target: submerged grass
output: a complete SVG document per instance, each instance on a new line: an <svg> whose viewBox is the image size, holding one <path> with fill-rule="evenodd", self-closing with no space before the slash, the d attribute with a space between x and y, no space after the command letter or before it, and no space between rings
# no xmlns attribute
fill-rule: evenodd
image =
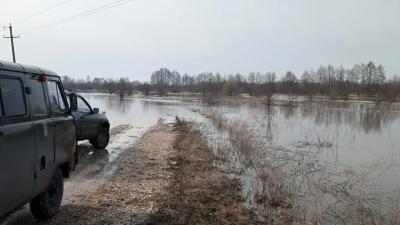
<svg viewBox="0 0 400 225"><path fill-rule="evenodd" d="M261 135L245 121L227 119L223 113L217 111L213 111L206 114L209 120L216 130L208 129L214 133L208 135L213 137L211 141L224 137L226 148L219 145L215 155L224 155L224 162L234 167L241 182L244 187L247 205L251 209L266 223L271 224L348 224L363 225L400 224L398 213L399 213L398 201L392 203L388 206L383 206L382 196L373 191L368 192L361 188L359 175L335 167L326 162L320 160L321 151L314 151L310 148L299 148L295 150L290 150L279 148L275 148L268 144L265 136ZM334 141L327 140L317 136L315 142L306 142L317 149L334 147ZM397 193L391 193L394 197ZM224 150L229 151L224 154Z"/></svg>

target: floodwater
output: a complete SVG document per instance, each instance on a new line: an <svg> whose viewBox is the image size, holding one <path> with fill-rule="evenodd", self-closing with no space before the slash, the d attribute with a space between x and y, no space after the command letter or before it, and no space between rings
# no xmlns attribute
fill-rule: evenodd
<svg viewBox="0 0 400 225"><path fill-rule="evenodd" d="M246 123L262 142L265 151L273 149L300 152L315 153L316 158L306 163L323 165L317 169L330 170L331 177L337 177L341 174L349 175L351 182L355 182L356 186L370 193L392 193L400 190L400 147L400 103L384 103L378 106L371 102L317 100L313 101L302 100L296 101L292 104L277 104L271 106L248 104L231 101L209 104L195 98L157 98L129 97L122 100L117 96L102 94L83 94L93 107L100 108L100 112L105 112L110 121L112 129L124 128L113 137L107 149L108 154L107 161L112 161L139 138L148 128L156 123L158 119L162 118L169 122L174 122L176 116L197 122L202 127L213 125L203 116L209 112L220 111L230 121L242 121ZM249 202L254 201L254 185L257 175L255 170L248 170L244 175L242 182ZM212 146L214 142L227 143L229 139L215 132L215 128L202 129ZM272 158L261 155L256 157L259 163L267 163ZM380 204L386 204L384 199ZM228 148L235 147L228 144Z"/></svg>
<svg viewBox="0 0 400 225"><path fill-rule="evenodd" d="M376 183L378 189L391 190L400 188L400 179L396 179L400 174L400 119L400 104L384 104L378 108L374 103L362 102L327 101L316 101L312 102L304 101L292 106L252 107L246 106L224 108L223 110L230 119L244 120L261 135L266 145L270 147L290 149L295 151L305 149L318 151L325 162L337 167L345 168L354 171L362 171L369 176L369 181Z"/></svg>
<svg viewBox="0 0 400 225"><path fill-rule="evenodd" d="M379 224L390 224L398 220L400 188L400 151L399 147L400 123L400 105L397 103L377 105L371 102L334 101L328 100L310 101L301 100L290 103L283 101L271 106L240 104L213 106L211 112L220 112L232 126L222 132L214 127L211 121L202 128L208 135L209 143L218 153L221 149L232 154L228 161L233 161L233 169L239 171L239 179L242 184L247 206L254 209L262 216L270 217L271 209L267 209L264 202L258 202L257 194L269 192L278 196L286 194L276 190L281 189L288 192L296 214L294 223L304 224L318 221L324 224L355 224L357 217L368 211L369 218L379 220ZM239 130L244 123L251 141L255 143L257 151L247 151L236 146L232 142L230 130ZM265 180L266 176L271 180Z"/></svg>
<svg viewBox="0 0 400 225"><path fill-rule="evenodd" d="M82 94L93 107L100 108L100 112L105 112L109 119L112 128L121 125L129 125L129 129L125 130L111 141L108 151L113 152L119 152L145 132L148 128L156 123L158 119L163 118L172 123L176 116L190 120L203 121L202 116L195 111L220 110L230 119L238 119L246 121L263 136L266 146L297 150L305 148L319 150L327 163L350 170L358 170L369 171L370 180L385 189L391 189L400 188L400 179L396 179L400 173L400 119L400 104L384 104L378 107L373 103L367 102L326 101L301 101L295 102L294 106L252 106L245 104L225 104L217 106L209 106L198 101L185 101L181 98L126 98L122 101L118 96L102 94L87 94ZM112 160L116 156L111 156Z"/></svg>

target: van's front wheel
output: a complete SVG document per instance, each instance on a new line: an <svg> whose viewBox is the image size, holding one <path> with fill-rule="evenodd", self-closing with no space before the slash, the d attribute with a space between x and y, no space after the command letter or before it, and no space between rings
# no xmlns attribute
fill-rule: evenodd
<svg viewBox="0 0 400 225"><path fill-rule="evenodd" d="M30 206L32 214L38 219L43 220L49 219L59 212L62 200L64 184L63 181L63 175L60 169L57 169L54 174L46 191L41 194L35 198L30 202Z"/></svg>

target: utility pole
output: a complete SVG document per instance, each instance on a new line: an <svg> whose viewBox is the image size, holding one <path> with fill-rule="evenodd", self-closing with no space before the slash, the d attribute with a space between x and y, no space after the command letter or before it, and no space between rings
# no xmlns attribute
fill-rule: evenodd
<svg viewBox="0 0 400 225"><path fill-rule="evenodd" d="M10 38L11 42L12 54L13 58L13 62L16 63L15 51L14 46L14 38L20 38L20 35L16 36L13 36L13 34L12 27L11 22L8 27L9 29L10 35L9 37L5 36L2 37L6 38ZM6 27L3 28L6 29Z"/></svg>

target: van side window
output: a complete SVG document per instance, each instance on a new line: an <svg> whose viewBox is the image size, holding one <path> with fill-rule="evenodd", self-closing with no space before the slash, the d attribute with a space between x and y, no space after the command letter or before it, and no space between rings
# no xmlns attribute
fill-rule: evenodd
<svg viewBox="0 0 400 225"><path fill-rule="evenodd" d="M44 89L43 86L43 82L40 81L35 79L31 79L33 80L30 80L31 94L31 107L32 115L35 116L40 116L47 115L47 107L45 99Z"/></svg>
<svg viewBox="0 0 400 225"><path fill-rule="evenodd" d="M62 95L60 89L60 85L56 82L52 81L48 81L49 100L51 108L53 112L65 112L67 109L65 100Z"/></svg>
<svg viewBox="0 0 400 225"><path fill-rule="evenodd" d="M0 117L9 117L25 115L26 111L25 107L24 94L22 84L18 79L4 78L0 78L0 107L1 111L0 113Z"/></svg>
<svg viewBox="0 0 400 225"><path fill-rule="evenodd" d="M81 97L78 97L77 100L77 112L90 113L91 111L90 107L85 103Z"/></svg>

